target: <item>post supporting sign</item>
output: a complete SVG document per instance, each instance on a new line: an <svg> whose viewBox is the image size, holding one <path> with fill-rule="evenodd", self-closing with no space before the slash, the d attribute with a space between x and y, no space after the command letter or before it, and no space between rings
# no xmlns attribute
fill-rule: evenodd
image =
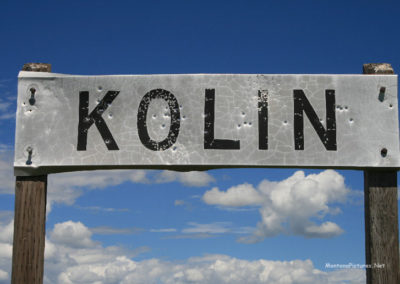
<svg viewBox="0 0 400 284"><path fill-rule="evenodd" d="M37 283L42 283L44 242L39 248L37 240L30 244L25 240L37 238L30 235L33 229L28 226L41 227L37 235L44 239L46 181L47 174L70 171L104 169L164 169L188 171L232 167L281 167L360 169L365 171L366 187L366 243L367 263L383 261L390 268L379 272L384 276L375 276L375 269L368 269L367 278L370 283L380 283L373 279L395 279L393 275L398 275L398 253L390 257L385 256L392 245L398 247L398 237L392 240L394 234L398 235L397 208L390 207L390 218L385 221L376 215L389 189L391 198L397 193L397 182L393 180L400 165L397 87L397 75L272 75L218 74L81 76L50 73L50 69L28 70L42 65L28 65L19 74L16 136L14 170L17 177L16 196L16 211L13 260L13 283ZM41 265L34 264L36 272L29 275L32 264L30 251L39 252L37 260ZM34 209L34 214L20 213ZM397 206L397 197L392 203ZM36 197L32 193L41 195Z"/></svg>
<svg viewBox="0 0 400 284"><path fill-rule="evenodd" d="M397 173L396 169L368 169L364 171L364 190L365 212L365 235L367 274L367 283L400 283L399 254L398 204ZM365 64L363 74L394 74L393 70L390 65Z"/></svg>

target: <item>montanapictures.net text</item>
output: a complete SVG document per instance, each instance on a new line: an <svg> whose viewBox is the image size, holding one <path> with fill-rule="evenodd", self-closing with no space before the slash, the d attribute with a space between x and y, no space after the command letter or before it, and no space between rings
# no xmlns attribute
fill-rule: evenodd
<svg viewBox="0 0 400 284"><path fill-rule="evenodd" d="M385 268L385 264L376 263L372 264L355 264L351 263L345 264L336 264L326 263L325 266L325 268L336 269L359 269L376 268L381 269Z"/></svg>

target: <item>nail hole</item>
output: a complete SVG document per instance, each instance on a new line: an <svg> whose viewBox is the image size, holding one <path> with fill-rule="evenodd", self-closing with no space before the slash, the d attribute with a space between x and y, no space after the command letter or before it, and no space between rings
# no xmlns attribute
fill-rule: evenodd
<svg viewBox="0 0 400 284"><path fill-rule="evenodd" d="M384 147L381 151L381 155L382 157L386 157L387 155L388 150L385 148Z"/></svg>

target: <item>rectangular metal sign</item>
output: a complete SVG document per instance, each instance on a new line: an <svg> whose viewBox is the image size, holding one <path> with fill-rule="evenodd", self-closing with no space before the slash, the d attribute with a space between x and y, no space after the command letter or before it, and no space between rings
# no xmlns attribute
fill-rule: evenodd
<svg viewBox="0 0 400 284"><path fill-rule="evenodd" d="M81 76L35 72L19 72L15 157L14 166L16 175L34 175L75 170L131 168L159 168L181 170L205 169L228 167L289 167L320 168L366 168L371 167L396 168L400 167L397 86L397 75L253 75L231 74Z"/></svg>

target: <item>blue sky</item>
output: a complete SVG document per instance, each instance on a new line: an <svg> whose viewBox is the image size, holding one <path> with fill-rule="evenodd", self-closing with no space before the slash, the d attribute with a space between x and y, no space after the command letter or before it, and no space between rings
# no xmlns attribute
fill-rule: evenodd
<svg viewBox="0 0 400 284"><path fill-rule="evenodd" d="M160 171L129 171L85 172L50 175L49 180L45 274L45 283L245 283L357 283L365 283L364 271L357 269L327 269L324 264L364 264L363 175L358 171L336 171L277 169L221 169L204 172L180 173ZM116 74L236 73L293 74L361 74L363 63L390 62L396 73L400 71L399 2L395 1L127 1L6 1L0 4L1 65L0 74L0 283L9 283L11 260L12 224L14 205L12 164L15 124L17 74L25 62L51 62L53 72L82 75ZM295 198L294 178L299 183L312 179L317 184L304 190L311 197L318 193L319 201L311 202L307 196ZM283 198L292 199L292 203L260 203L251 197L267 200L272 196L265 192L275 192ZM265 216L273 216L277 219L267 224ZM276 182L267 184L265 180Z"/></svg>

